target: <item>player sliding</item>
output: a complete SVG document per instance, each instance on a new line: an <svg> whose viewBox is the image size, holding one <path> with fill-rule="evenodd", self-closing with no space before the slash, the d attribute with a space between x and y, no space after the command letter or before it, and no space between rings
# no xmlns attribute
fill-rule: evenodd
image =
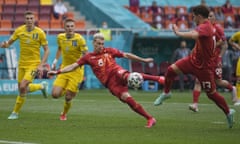
<svg viewBox="0 0 240 144"><path fill-rule="evenodd" d="M131 109L142 116L147 119L147 123L146 127L151 128L156 122L155 118L145 111L143 107L133 99L133 97L129 94L128 89L127 79L130 73L117 64L115 60L116 57L122 57L137 61L148 63L153 62L153 58L142 58L130 53L121 52L117 49L113 48L104 48L104 36L100 33L95 33L93 41L94 51L88 53L81 58L76 62L61 69L57 71L49 71L48 74L50 75L54 75L69 72L85 64L90 65L94 73L104 86L109 89L109 91L121 101L128 104ZM145 80L150 80L157 81L162 84L164 83L164 77L148 75L143 73L142 75Z"/></svg>

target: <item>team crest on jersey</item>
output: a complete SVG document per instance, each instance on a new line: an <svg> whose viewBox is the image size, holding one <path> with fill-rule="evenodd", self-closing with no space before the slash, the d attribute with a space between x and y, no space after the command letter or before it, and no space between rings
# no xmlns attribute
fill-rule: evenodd
<svg viewBox="0 0 240 144"><path fill-rule="evenodd" d="M72 42L72 46L76 47L77 45L77 40L73 40Z"/></svg>
<svg viewBox="0 0 240 144"><path fill-rule="evenodd" d="M32 39L38 39L38 33L33 33L32 35Z"/></svg>
<svg viewBox="0 0 240 144"><path fill-rule="evenodd" d="M98 65L101 66L103 66L103 59L99 59L98 61Z"/></svg>

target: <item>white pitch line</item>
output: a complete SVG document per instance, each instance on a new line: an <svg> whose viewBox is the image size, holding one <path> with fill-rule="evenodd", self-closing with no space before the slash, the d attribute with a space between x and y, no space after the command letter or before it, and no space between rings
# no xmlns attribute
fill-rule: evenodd
<svg viewBox="0 0 240 144"><path fill-rule="evenodd" d="M7 144L37 144L35 143L30 143L22 142L14 141L0 140L0 143Z"/></svg>

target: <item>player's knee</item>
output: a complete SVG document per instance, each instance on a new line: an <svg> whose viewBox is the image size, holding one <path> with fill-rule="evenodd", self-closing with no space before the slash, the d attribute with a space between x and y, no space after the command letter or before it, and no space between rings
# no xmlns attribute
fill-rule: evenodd
<svg viewBox="0 0 240 144"><path fill-rule="evenodd" d="M175 71L173 67L169 66L166 73L165 77L169 77L170 78L178 76L177 75L177 73Z"/></svg>
<svg viewBox="0 0 240 144"><path fill-rule="evenodd" d="M53 90L52 94L52 98L59 98L61 95L62 94L58 92L54 92Z"/></svg>

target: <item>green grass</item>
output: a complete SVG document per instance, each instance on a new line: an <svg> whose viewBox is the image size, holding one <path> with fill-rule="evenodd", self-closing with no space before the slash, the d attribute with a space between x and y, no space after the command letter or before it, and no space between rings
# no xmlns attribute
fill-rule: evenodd
<svg viewBox="0 0 240 144"><path fill-rule="evenodd" d="M41 96L28 96L25 104L22 109L18 120L7 120L15 102L15 96L0 96L0 143L16 141L20 142L44 144L129 144L224 144L228 143L235 144L239 143L240 127L240 117L239 115L240 107L233 107L230 101L230 93L223 93L230 106L236 110L235 121L235 126L231 129L227 129L226 118L222 111L214 104L202 93L199 106L200 110L197 114L188 110L188 104L191 103L191 91L179 93L177 91L173 92L173 97L165 102L163 105L157 107L153 106L153 102L160 92L155 92L131 91L132 96L150 113L157 119L157 123L153 128L149 129L145 128L146 120L130 110L128 106L119 101L106 90L84 90L74 99L73 106L68 115L68 121L59 121L59 115L62 109L64 99L62 98L56 100L51 98L45 99Z"/></svg>

